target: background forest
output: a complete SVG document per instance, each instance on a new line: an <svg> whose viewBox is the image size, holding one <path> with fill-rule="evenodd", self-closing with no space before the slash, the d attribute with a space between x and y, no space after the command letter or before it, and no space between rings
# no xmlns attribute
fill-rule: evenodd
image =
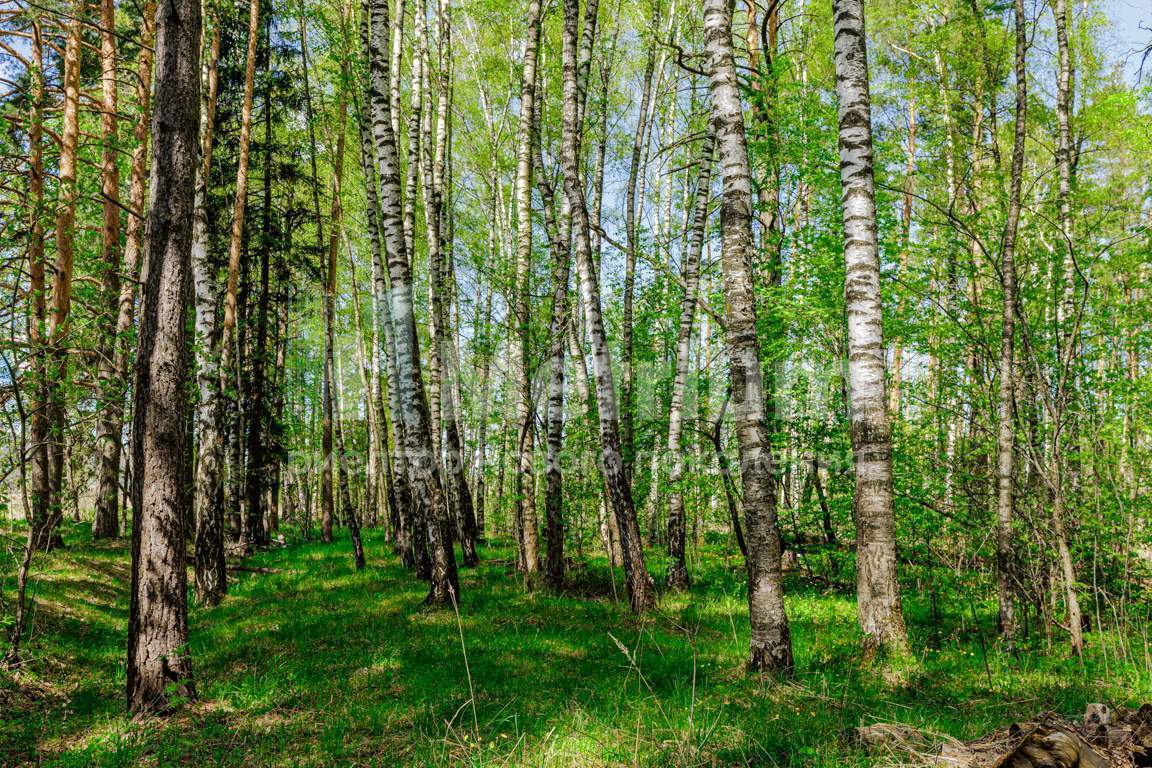
<svg viewBox="0 0 1152 768"><path fill-rule="evenodd" d="M1152 464L1149 48L1152 35L1123 0L733 0L0 0L0 625L0 765L934 765L938 749L1052 710L1077 718L1092 701L1133 708L1152 696L1152 504L1145 479ZM873 722L901 722L921 733L914 755L849 736Z"/></svg>

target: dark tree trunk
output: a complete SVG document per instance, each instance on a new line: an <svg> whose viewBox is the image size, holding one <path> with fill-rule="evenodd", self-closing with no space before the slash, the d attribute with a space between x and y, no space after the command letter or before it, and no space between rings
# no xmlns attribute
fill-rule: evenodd
<svg viewBox="0 0 1152 768"><path fill-rule="evenodd" d="M133 434L133 489L132 576L128 632L127 705L133 714L163 711L179 701L195 698L188 644L187 604L184 530L188 497L184 487L185 428L188 411L188 346L187 342L194 187L198 161L199 83L201 17L199 4L162 0L157 15L155 111L152 138L154 149L150 188L147 267L141 301L139 342L135 370Z"/></svg>
<svg viewBox="0 0 1152 768"><path fill-rule="evenodd" d="M266 458L267 434L267 402L266 385L268 362L267 358L270 288L270 263L274 237L272 211L272 116L270 64L271 12L265 22L265 66L263 176L259 290L256 311L256 340L251 362L252 371L247 426L247 462L245 474L246 515L245 520L245 544L249 553L254 548L267 546L269 539L264 520L264 496L268 463Z"/></svg>

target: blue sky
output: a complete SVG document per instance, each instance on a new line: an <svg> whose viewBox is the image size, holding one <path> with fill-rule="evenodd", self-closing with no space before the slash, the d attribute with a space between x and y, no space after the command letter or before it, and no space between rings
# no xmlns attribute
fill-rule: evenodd
<svg viewBox="0 0 1152 768"><path fill-rule="evenodd" d="M1114 60L1123 61L1128 72L1134 78L1140 66L1142 51L1152 40L1152 3L1148 0L1105 0L1103 7L1112 23L1112 28L1107 35L1112 46L1111 54ZM1152 77L1152 56L1150 56L1144 75L1146 80Z"/></svg>

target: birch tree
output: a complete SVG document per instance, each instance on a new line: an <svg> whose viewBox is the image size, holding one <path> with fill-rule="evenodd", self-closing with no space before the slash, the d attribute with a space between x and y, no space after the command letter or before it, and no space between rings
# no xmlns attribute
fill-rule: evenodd
<svg viewBox="0 0 1152 768"><path fill-rule="evenodd" d="M907 638L903 620L897 570L896 536L893 504L892 441L885 389L885 349L883 337L869 86L863 0L833 0L834 54L838 102L838 135L846 272L847 344L851 431L856 485L854 503L857 531L857 596L859 617L868 654L880 649L900 656L908 653Z"/></svg>
<svg viewBox="0 0 1152 768"><path fill-rule="evenodd" d="M667 578L668 585L675 589L687 589L689 580L685 559L686 545L686 528L683 487L684 479L684 452L681 444L684 419L684 402L687 391L695 311L698 298L700 259L707 226L708 208L711 196L711 168L713 160L715 138L710 125L701 143L696 164L696 187L688 244L681 269L684 291L680 304L675 363L675 374L672 386L667 446L671 464L669 479L670 488L667 526L669 563Z"/></svg>
<svg viewBox="0 0 1152 768"><path fill-rule="evenodd" d="M636 613L643 613L656 605L655 584L646 568L630 485L627 478L621 448L619 409L608 342L602 314L599 281L590 246L588 212L580 163L581 125L579 119L580 92L577 75L577 32L580 20L579 0L564 0L563 52L562 57L563 85L563 123L561 157L565 190L571 210L574 254L578 269L585 323L592 349L601 449L601 465L612 508L619 530L631 608Z"/></svg>
<svg viewBox="0 0 1152 768"><path fill-rule="evenodd" d="M749 613L751 626L749 668L789 673L794 666L788 618L785 610L781 566L781 543L778 529L775 468L768 431L760 359L760 346L756 331L756 307L753 289L751 176L742 109L733 53L731 11L725 0L706 0L704 7L704 41L708 75L712 126L717 141L718 161L722 171L722 267L726 309L725 328L733 410L740 454L746 534Z"/></svg>
<svg viewBox="0 0 1152 768"><path fill-rule="evenodd" d="M369 40L369 57L371 77L370 100L371 119L383 241L387 253L391 288L390 296L396 357L399 417L404 422L405 452L409 470L414 504L422 510L422 534L426 537L430 563L428 603L447 604L459 599L459 584L452 540L452 530L444 487L433 446L430 417L419 359L419 346L414 310L411 266L405 244L398 156L390 112L391 106L388 92L390 61L389 49L390 31L388 0L369 0L370 21Z"/></svg>

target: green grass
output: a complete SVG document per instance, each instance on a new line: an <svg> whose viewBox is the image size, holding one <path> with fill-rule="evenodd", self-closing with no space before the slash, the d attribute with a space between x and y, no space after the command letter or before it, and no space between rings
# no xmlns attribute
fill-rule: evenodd
<svg viewBox="0 0 1152 768"><path fill-rule="evenodd" d="M481 568L462 571L461 623L476 701L473 709L455 613L421 607L425 587L405 572L378 533L366 532L369 567L357 574L346 544L297 543L253 557L249 564L279 569L276 574L238 573L222 606L191 612L191 644L200 702L167 719L132 722L123 715L124 655L129 562L126 543L92 543L79 528L67 532L68 549L37 560L28 667L16 676L0 674L0 765L73 766L287 766L291 765L638 766L744 765L781 766L861 766L882 764L845 738L853 726L874 721L899 721L968 739L1046 709L1076 714L1089 700L1131 705L1148 698L1149 684L1142 663L1126 668L1106 663L1093 633L1084 663L1037 643L1013 659L995 652L991 606L972 605L965 596L940 598L951 609L934 621L926 598L910 588L906 608L920 664L899 683L859 661L855 611L850 596L790 582L788 603L798 667L796 677L783 683L743 671L747 632L741 569L718 549L707 551L691 593L663 596L657 613L639 621L613 600L611 582L602 559L573 575L574 589L562 598L524 589L507 549L483 548ZM10 611L14 568L7 568L2 589Z"/></svg>

